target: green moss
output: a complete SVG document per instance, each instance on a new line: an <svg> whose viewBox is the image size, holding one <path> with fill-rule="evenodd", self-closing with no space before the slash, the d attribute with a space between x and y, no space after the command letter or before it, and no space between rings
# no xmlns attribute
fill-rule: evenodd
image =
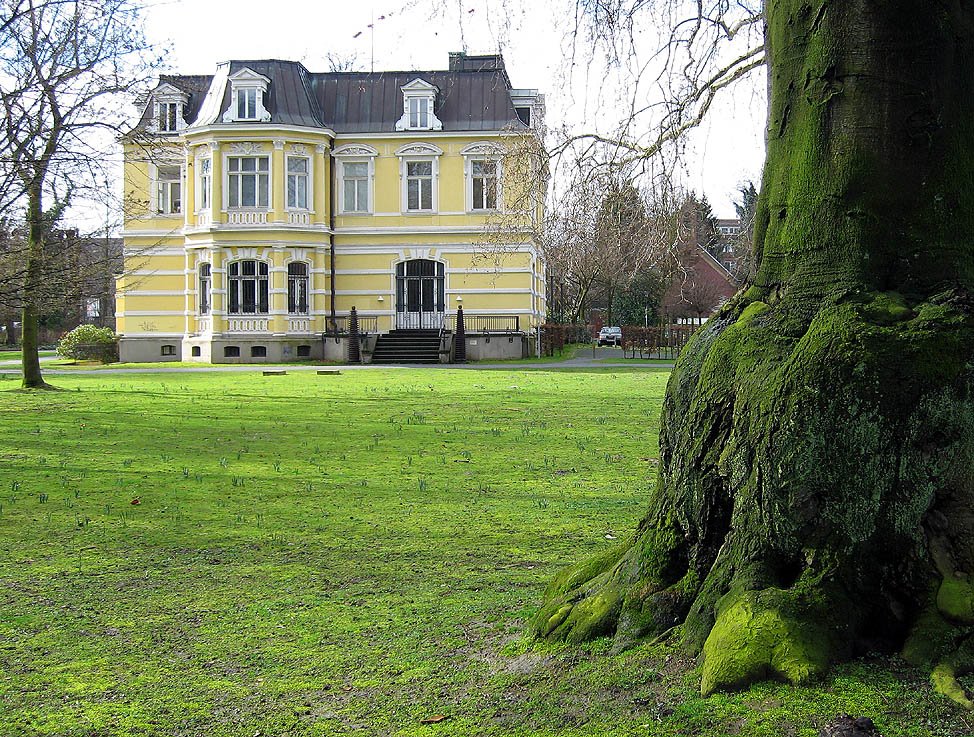
<svg viewBox="0 0 974 737"><path fill-rule="evenodd" d="M820 623L810 618L802 620L774 603L788 596L783 590L733 595L730 603L720 612L705 644L701 694L707 696L719 690L735 690L768 678L779 678L795 684L803 684L826 673L832 649L830 636Z"/></svg>
<svg viewBox="0 0 974 737"><path fill-rule="evenodd" d="M931 681L935 690L960 705L968 709L974 709L974 704L958 681L954 668L950 664L942 663L933 670Z"/></svg>
<svg viewBox="0 0 974 737"><path fill-rule="evenodd" d="M931 600L918 619L905 643L901 654L906 661L918 667L930 669L944 658L952 649L956 633L956 629L942 617L935 603Z"/></svg>
<svg viewBox="0 0 974 737"><path fill-rule="evenodd" d="M869 321L882 325L889 325L909 320L916 316L913 310L909 307L901 294L893 292L876 292L869 295L873 298L865 305L864 310L865 315Z"/></svg>
<svg viewBox="0 0 974 737"><path fill-rule="evenodd" d="M949 619L968 624L974 624L974 585L965 577L947 576L941 584L937 596L937 606L940 612Z"/></svg>
<svg viewBox="0 0 974 737"><path fill-rule="evenodd" d="M579 563L568 567L555 576L546 589L545 598L549 599L559 596L588 582L614 567L630 548L631 541L617 544L604 551L585 559Z"/></svg>

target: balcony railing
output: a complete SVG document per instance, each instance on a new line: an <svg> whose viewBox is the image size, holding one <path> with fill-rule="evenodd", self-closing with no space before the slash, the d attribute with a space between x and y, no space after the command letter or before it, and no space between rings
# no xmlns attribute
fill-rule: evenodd
<svg viewBox="0 0 974 737"><path fill-rule="evenodd" d="M307 226L311 224L311 216L310 212L296 211L288 212L288 223L292 225Z"/></svg>
<svg viewBox="0 0 974 737"><path fill-rule="evenodd" d="M203 210L196 213L197 225L199 227L205 227L210 225L212 221L212 215L210 210Z"/></svg>
<svg viewBox="0 0 974 737"><path fill-rule="evenodd" d="M228 318L228 331L242 333L259 333L268 331L268 318L264 317L255 317L251 316L245 317L231 317Z"/></svg>
<svg viewBox="0 0 974 737"><path fill-rule="evenodd" d="M307 317L288 317L288 333L307 333L311 332L311 320Z"/></svg>
<svg viewBox="0 0 974 737"><path fill-rule="evenodd" d="M519 315L474 315L464 312L464 328L466 333L515 333L520 331L519 324ZM456 319L454 314L447 317L447 329L452 331L456 330Z"/></svg>
<svg viewBox="0 0 974 737"><path fill-rule="evenodd" d="M228 213L228 223L231 225L263 225L267 224L267 217L268 213L266 211L250 210L230 210Z"/></svg>
<svg viewBox="0 0 974 737"><path fill-rule="evenodd" d="M197 334L207 334L212 332L212 317L208 315L206 316L201 316L197 317Z"/></svg>

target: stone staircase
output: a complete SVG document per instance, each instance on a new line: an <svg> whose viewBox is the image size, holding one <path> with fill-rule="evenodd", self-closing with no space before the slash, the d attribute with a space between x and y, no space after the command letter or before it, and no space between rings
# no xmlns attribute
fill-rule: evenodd
<svg viewBox="0 0 974 737"><path fill-rule="evenodd" d="M435 364L440 362L440 339L438 330L394 330L388 333L378 336L372 356L372 364Z"/></svg>

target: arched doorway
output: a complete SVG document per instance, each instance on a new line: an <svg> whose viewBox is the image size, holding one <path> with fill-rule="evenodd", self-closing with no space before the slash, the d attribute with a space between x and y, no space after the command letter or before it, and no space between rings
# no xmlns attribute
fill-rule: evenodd
<svg viewBox="0 0 974 737"><path fill-rule="evenodd" d="M396 291L397 329L434 329L438 330L442 327L445 310L445 283L443 263L425 259L414 259L397 264L396 274Z"/></svg>

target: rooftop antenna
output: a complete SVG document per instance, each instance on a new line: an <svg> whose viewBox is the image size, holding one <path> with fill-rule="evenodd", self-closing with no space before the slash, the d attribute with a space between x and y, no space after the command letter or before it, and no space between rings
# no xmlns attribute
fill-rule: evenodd
<svg viewBox="0 0 974 737"><path fill-rule="evenodd" d="M374 44L375 28L374 5L371 9L371 21L370 26L371 34L371 51L370 72L374 74Z"/></svg>

